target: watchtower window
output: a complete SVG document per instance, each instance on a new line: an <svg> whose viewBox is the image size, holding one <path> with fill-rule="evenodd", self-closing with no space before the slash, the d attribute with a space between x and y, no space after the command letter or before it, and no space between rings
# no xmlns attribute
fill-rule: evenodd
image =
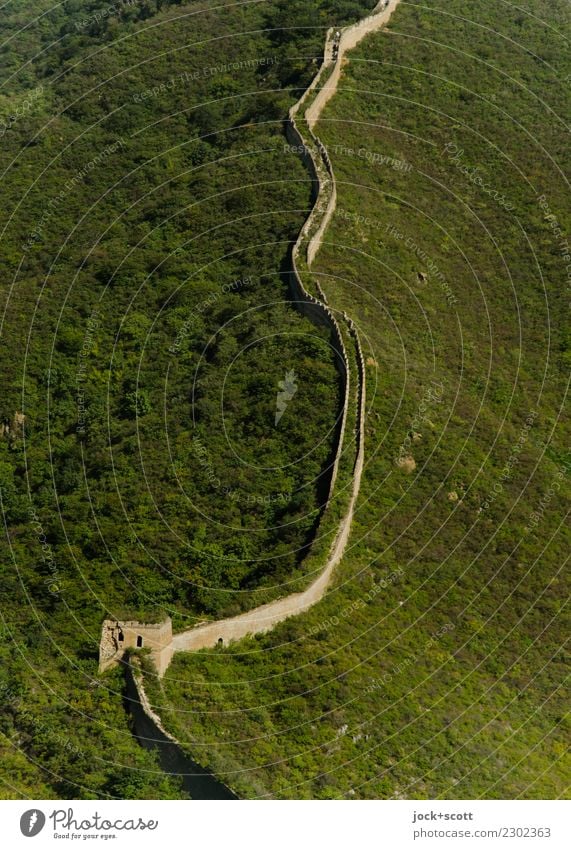
<svg viewBox="0 0 571 849"><path fill-rule="evenodd" d="M136 642L137 648L141 648L143 645L143 637L139 635L137 636L137 640Z"/></svg>

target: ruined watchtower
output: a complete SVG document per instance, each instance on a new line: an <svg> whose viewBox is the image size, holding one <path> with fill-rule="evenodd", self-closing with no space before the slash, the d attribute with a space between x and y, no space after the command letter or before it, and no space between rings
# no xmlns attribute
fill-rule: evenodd
<svg viewBox="0 0 571 849"><path fill-rule="evenodd" d="M101 634L99 658L99 672L104 671L121 660L127 648L149 648L151 652L151 657L156 667L158 674L162 675L168 666L172 656L172 620L168 618L162 622L154 624L148 624L132 621L104 620Z"/></svg>

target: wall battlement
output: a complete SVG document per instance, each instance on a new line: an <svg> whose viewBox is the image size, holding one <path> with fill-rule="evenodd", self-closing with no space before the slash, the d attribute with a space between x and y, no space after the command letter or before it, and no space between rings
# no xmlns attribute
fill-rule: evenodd
<svg viewBox="0 0 571 849"><path fill-rule="evenodd" d="M102 625L99 656L99 671L102 672L121 661L127 649L134 648L149 648L151 652L151 658L161 676L168 666L172 657L172 621L168 618L162 622L149 624L133 620L121 622L117 620L105 619Z"/></svg>

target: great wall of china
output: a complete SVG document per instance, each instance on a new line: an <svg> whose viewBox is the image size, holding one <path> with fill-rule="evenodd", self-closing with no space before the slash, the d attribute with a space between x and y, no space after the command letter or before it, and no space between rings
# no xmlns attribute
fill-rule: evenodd
<svg viewBox="0 0 571 849"><path fill-rule="evenodd" d="M347 544L360 485L364 461L365 363L357 331L351 319L344 315L344 334L318 283L319 299L307 290L299 267L304 248L308 275L336 206L336 183L328 152L312 131L325 105L334 94L339 82L344 54L370 33L385 25L400 0L381 0L371 15L337 34L331 28L327 33L323 61L318 73L297 103L290 110L286 126L287 140L298 148L313 180L313 207L292 249L290 287L295 306L313 321L329 327L337 357L344 397L336 456L334 461L326 510L332 498L346 435L347 417L351 395L351 366L344 339L351 340L355 350L354 362L358 385L356 391L355 455L350 498L323 569L306 589L230 618L204 624L174 635L170 619L154 624L108 620L103 621L100 648L100 672L119 662L128 648L148 648L159 676L164 674L176 651L196 651L268 631L289 617L300 614L318 602L324 595ZM147 715L165 735L160 720L152 711L139 674L134 674L141 705ZM302 110L330 69L331 74L302 115Z"/></svg>

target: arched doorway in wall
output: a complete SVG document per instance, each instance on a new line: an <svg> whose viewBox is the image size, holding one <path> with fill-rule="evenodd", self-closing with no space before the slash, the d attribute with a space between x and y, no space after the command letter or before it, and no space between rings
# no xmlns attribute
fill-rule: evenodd
<svg viewBox="0 0 571 849"><path fill-rule="evenodd" d="M137 635L136 642L137 649L143 647L143 638L141 635Z"/></svg>

